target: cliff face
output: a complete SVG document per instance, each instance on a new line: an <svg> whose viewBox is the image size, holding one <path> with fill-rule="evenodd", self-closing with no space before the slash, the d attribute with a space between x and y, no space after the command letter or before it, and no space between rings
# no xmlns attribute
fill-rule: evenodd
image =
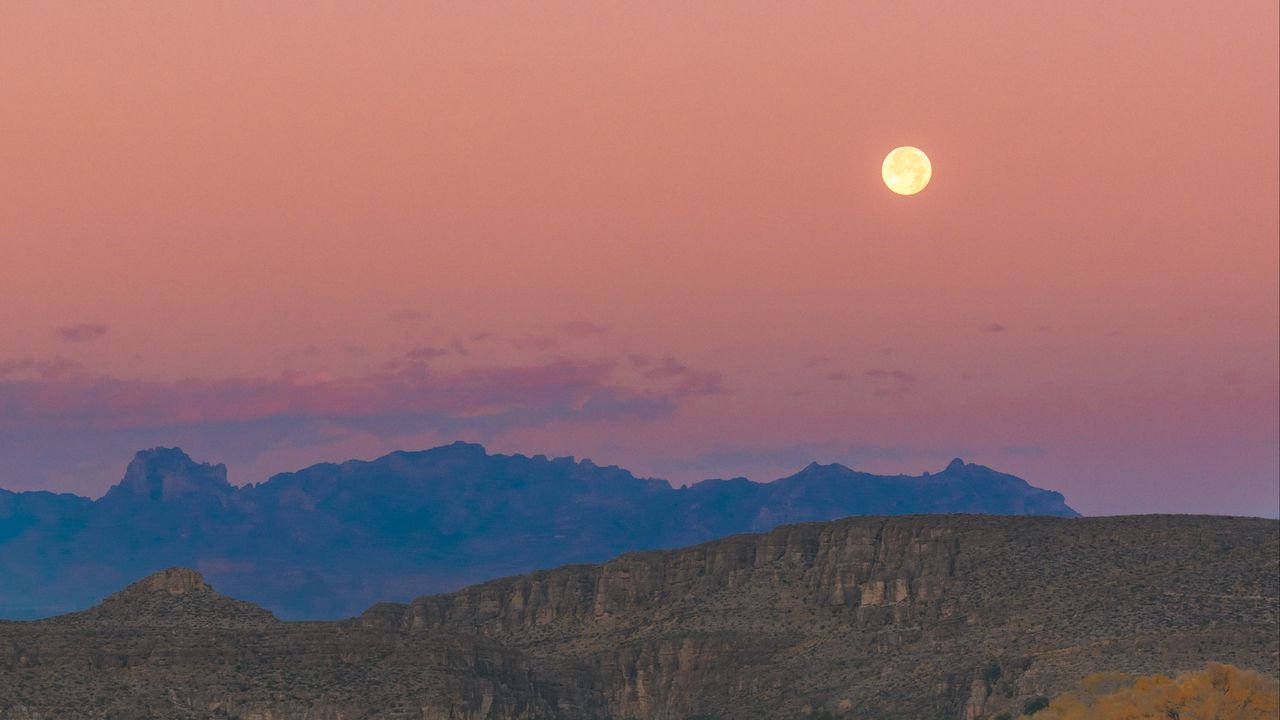
<svg viewBox="0 0 1280 720"><path fill-rule="evenodd" d="M566 655L587 660L615 714L666 720L699 713L737 717L797 717L816 709L879 717L978 717L1012 709L1022 699L1101 668L1155 673L1190 667L1219 655L1249 667L1275 667L1279 548L1274 521L1214 518L1160 517L1065 520L950 516L864 519L785 527L766 534L739 536L677 551L626 555L603 565L570 567L487 583L448 595L422 598L404 606L377 605L356 621L360 626L409 633L447 630L473 633L517 647L548 663Z"/></svg>
<svg viewBox="0 0 1280 720"><path fill-rule="evenodd" d="M780 591L815 607L857 608L886 606L929 607L942 597L945 584L953 577L958 547L954 527L931 527L917 522L895 523L880 518L870 522L852 521L787 527L762 535L743 535L672 552L628 554L601 566L575 566L481 584L452 594L421 598L406 606L377 606L361 618L367 624L409 630L470 626L485 635L541 635L546 629L583 631L641 619L638 614L670 603L715 598L734 603ZM954 518L939 519L943 526L954 522Z"/></svg>
<svg viewBox="0 0 1280 720"><path fill-rule="evenodd" d="M1026 698L1069 690L1090 672L1172 673L1216 660L1273 673L1280 655L1280 524L1268 520L1175 516L1079 519L960 516L853 519L784 527L762 535L742 535L679 550L627 554L602 565L577 565L503 579L403 604L381 604L348 621L284 623L214 593L199 577L179 570L137 583L94 610L32 623L0 623L0 719L138 717L136 707L159 719L218 716L288 720L305 718L594 719L684 720L695 715L740 719L799 720L822 710L847 719L990 718L1019 708Z"/></svg>

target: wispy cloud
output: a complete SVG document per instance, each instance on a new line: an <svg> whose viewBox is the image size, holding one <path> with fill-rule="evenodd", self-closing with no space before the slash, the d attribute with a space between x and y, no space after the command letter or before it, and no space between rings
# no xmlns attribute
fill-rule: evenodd
<svg viewBox="0 0 1280 720"><path fill-rule="evenodd" d="M870 380L874 394L883 397L895 397L905 395L913 389L917 381L917 377L913 374L902 370L873 368L865 371L863 375Z"/></svg>
<svg viewBox="0 0 1280 720"><path fill-rule="evenodd" d="M720 372L695 370L667 355L658 365L642 371L644 377L656 380L674 380L676 384L673 390L676 397L686 397L694 395L713 395L725 392Z"/></svg>
<svg viewBox="0 0 1280 720"><path fill-rule="evenodd" d="M383 363L382 370L389 372L402 372L412 368L424 368L436 359L454 354L466 355L465 346L457 342L454 347L449 348L436 346L418 346L410 349L400 356Z"/></svg>
<svg viewBox="0 0 1280 720"><path fill-rule="evenodd" d="M991 333L1001 333L1008 330L1007 326L998 322L991 322L983 325L979 328L982 332Z"/></svg>
<svg viewBox="0 0 1280 720"><path fill-rule="evenodd" d="M586 320L575 320L559 324L549 331L532 333L509 339L510 344L514 347L544 353L559 349L563 345L577 341L603 337L609 333L609 326Z"/></svg>
<svg viewBox="0 0 1280 720"><path fill-rule="evenodd" d="M411 360L422 361L427 361L436 358L448 355L455 351L447 348L428 346L420 346L409 350L405 353L405 357Z"/></svg>
<svg viewBox="0 0 1280 720"><path fill-rule="evenodd" d="M562 334L573 338L585 338L602 336L607 334L609 330L608 326L601 324L585 320L577 320L562 324L559 329Z"/></svg>
<svg viewBox="0 0 1280 720"><path fill-rule="evenodd" d="M693 369L671 358L662 372L648 377L624 359L561 359L518 365L436 370L424 362L448 351L443 348L421 347L374 373L346 376L285 372L273 376L204 378L164 381L126 379L92 374L68 359L0 359L0 458L0 487L49 486L90 490L106 482L131 450L159 444L181 445L239 465L251 464L259 457L301 448L340 447L372 437L384 448L400 439L421 437L492 439L516 430L668 419L691 399L725 392L719 372ZM92 478L82 474L83 468L94 468Z"/></svg>
<svg viewBox="0 0 1280 720"><path fill-rule="evenodd" d="M510 339L510 343L514 347L526 350L532 350L538 352L547 352L557 347L558 343L557 338L549 334L530 334L522 337Z"/></svg>
<svg viewBox="0 0 1280 720"><path fill-rule="evenodd" d="M444 348L420 347L407 352L406 361L363 376L329 376L290 372L268 377L195 378L166 382L93 376L66 361L0 360L0 428L35 428L92 430L237 424L284 418L296 421L321 420L332 425L386 424L384 420L403 421L408 428L498 425L569 418L582 413L649 416L671 411L685 398L723 392L719 372L694 370L670 358L661 374L624 373L615 360L558 360L521 366L472 368L444 371L428 370L422 362L450 352Z"/></svg>
<svg viewBox="0 0 1280 720"><path fill-rule="evenodd" d="M79 372L81 366L77 362L64 358L39 359L31 358L17 358L15 359L0 359L0 382L10 379L28 379L35 378L44 381L50 381L71 376Z"/></svg>
<svg viewBox="0 0 1280 720"><path fill-rule="evenodd" d="M62 341L74 343L84 343L91 342L105 335L109 330L108 326L98 323L79 323L65 326L57 328L56 333Z"/></svg>

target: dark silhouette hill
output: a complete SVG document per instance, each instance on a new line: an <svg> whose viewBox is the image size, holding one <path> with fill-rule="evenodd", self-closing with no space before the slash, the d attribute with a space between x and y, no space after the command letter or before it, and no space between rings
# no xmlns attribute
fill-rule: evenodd
<svg viewBox="0 0 1280 720"><path fill-rule="evenodd" d="M787 526L675 550L626 554L602 565L574 565L496 580L451 593L377 605L355 618L330 622L284 622L251 605L218 595L194 570L170 569L134 584L89 611L29 622L0 622L0 720L134 718L159 720L203 718L501 720L687 720L693 717L744 720L990 720L1075 688L1092 672L1174 675L1220 661L1276 678L1280 649L1280 522L1264 519L1188 516L1076 518L919 515L857 518Z"/></svg>
<svg viewBox="0 0 1280 720"><path fill-rule="evenodd" d="M72 495L0 492L0 617L31 619L86 606L136 578L169 566L191 566L232 595L259 603L284 618L329 618L349 616L380 600L406 600L422 593L446 591L491 578L572 563L600 562L625 551L677 547L742 532L768 530L784 523L825 520L857 514L970 513L1074 516L1060 494L1032 487L1020 478L957 460L935 475L884 477L858 472L843 466L811 464L796 474L767 484L738 479L710 480L677 489L662 480L637 478L625 470L567 458L490 455L480 445L457 443L421 452L396 452L375 460L317 465L241 488L228 484L225 466L196 463L178 449L158 448L137 453L121 481L96 501Z"/></svg>

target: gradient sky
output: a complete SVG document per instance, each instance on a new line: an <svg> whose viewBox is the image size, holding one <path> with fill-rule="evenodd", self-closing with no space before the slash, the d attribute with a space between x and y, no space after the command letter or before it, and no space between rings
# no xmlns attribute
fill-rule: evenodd
<svg viewBox="0 0 1280 720"><path fill-rule="evenodd" d="M199 459L226 462L240 484L307 464L473 439L495 451L579 455L681 483L712 476L780 477L815 459L883 472L938 470L955 454L1058 490L1087 515L1160 511L1276 515L1280 512L1280 203L1280 16L1275 2L942 2L96 3L5 1L0 15L0 487L103 493L138 448L179 444ZM922 147L933 161L933 183L917 197L894 196L878 178L883 155L903 143Z"/></svg>

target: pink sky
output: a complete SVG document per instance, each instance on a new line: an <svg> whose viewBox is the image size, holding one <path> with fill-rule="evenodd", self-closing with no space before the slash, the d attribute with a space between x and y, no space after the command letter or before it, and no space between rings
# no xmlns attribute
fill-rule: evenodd
<svg viewBox="0 0 1280 720"><path fill-rule="evenodd" d="M1280 514L1280 117L1280 16L1275 2L731 3L4 3L0 21L0 487L102 493L140 446L180 444L201 459L228 462L233 481L248 482L303 465L471 438L495 450L584 456L680 482L741 474L771 480L816 458L889 473L938 469L956 453L1060 491L1085 514L1151 511ZM878 178L883 155L903 143L921 147L933 159L933 183L917 197L894 196Z"/></svg>

